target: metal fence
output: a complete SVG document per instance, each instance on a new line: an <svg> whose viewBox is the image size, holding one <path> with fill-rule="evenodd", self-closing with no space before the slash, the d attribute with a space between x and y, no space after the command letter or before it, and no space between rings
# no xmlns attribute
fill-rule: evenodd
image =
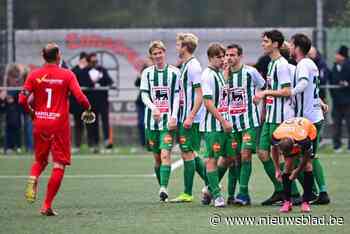
<svg viewBox="0 0 350 234"><path fill-rule="evenodd" d="M0 84L2 84L2 79L4 75L4 71L7 61L7 45L6 26L6 2L4 1L0 1ZM0 145L3 145L3 137L1 137L5 134L3 133L4 127L4 116L0 115Z"/></svg>
<svg viewBox="0 0 350 234"><path fill-rule="evenodd" d="M136 125L137 119L135 101L138 91L134 84L135 78L139 75L139 71L147 54L148 45L151 40L160 39L164 41L167 47L167 58L170 63L175 64L177 60L175 48L175 40L177 32L192 32L199 36L200 44L196 54L204 67L207 63L206 54L206 49L209 43L215 41L226 44L234 42L242 45L244 50L244 62L253 64L262 53L260 44L262 32L269 29L265 28L218 28L214 29L136 29L102 30L19 30L15 31L15 54L16 62L28 65L32 68L41 65L40 51L41 47L48 42L53 41L58 43L63 53L63 57L70 67L74 66L77 62L80 51L97 52L100 63L107 68L114 81L114 88L109 91L111 113L110 117L111 123L114 128L113 135L116 142L120 144L137 143L137 134ZM327 29L325 35L328 63L331 64L336 50L340 44L349 44L350 29ZM288 38L295 33L305 33L314 39L314 28L279 28ZM6 64L6 33L2 33L0 39L0 63ZM0 27L4 28L4 21L0 20ZM328 136L331 131L326 131Z"/></svg>

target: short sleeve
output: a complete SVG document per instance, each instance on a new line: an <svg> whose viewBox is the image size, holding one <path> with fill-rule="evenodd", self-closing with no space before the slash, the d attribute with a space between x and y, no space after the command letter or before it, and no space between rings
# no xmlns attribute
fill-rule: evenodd
<svg viewBox="0 0 350 234"><path fill-rule="evenodd" d="M317 129L314 124L310 124L308 137L312 140L315 140L317 136Z"/></svg>
<svg viewBox="0 0 350 234"><path fill-rule="evenodd" d="M280 83L282 88L286 87L290 87L291 85L291 76L289 68L287 61L286 63L281 63L277 68L277 76L279 80L279 84Z"/></svg>
<svg viewBox="0 0 350 234"><path fill-rule="evenodd" d="M141 77L140 90L143 92L149 92L150 90L148 79L149 71L149 69L146 69L142 72Z"/></svg>
<svg viewBox="0 0 350 234"><path fill-rule="evenodd" d="M203 98L208 99L212 99L213 93L212 83L211 80L210 73L206 72L204 72L201 78L202 80L202 86Z"/></svg>
<svg viewBox="0 0 350 234"><path fill-rule="evenodd" d="M250 70L251 75L254 83L256 87L258 87L260 89L264 87L265 85L265 81L261 75L255 68L251 67Z"/></svg>
<svg viewBox="0 0 350 234"><path fill-rule="evenodd" d="M304 61L301 61L297 66L297 78L296 76L297 81L301 81L299 80L304 79L307 81L309 81L310 73L309 75L309 70L307 66L307 62L306 64Z"/></svg>
<svg viewBox="0 0 350 234"><path fill-rule="evenodd" d="M194 62L190 65L192 66L188 66L188 71L187 69L189 79L191 80L194 88L199 87L200 87L201 83L201 77L202 69L199 63L198 62Z"/></svg>

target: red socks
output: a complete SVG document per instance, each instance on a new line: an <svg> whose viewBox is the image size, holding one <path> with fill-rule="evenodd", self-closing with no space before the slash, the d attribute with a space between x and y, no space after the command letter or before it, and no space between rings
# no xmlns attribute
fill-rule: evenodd
<svg viewBox="0 0 350 234"><path fill-rule="evenodd" d="M53 168L52 173L47 186L46 199L45 197L44 207L42 208L46 209L51 208L52 204L53 201L60 187L64 174L64 169L58 168Z"/></svg>
<svg viewBox="0 0 350 234"><path fill-rule="evenodd" d="M48 163L40 163L36 161L32 164L30 175L31 176L38 178L44 170L46 168L47 164Z"/></svg>

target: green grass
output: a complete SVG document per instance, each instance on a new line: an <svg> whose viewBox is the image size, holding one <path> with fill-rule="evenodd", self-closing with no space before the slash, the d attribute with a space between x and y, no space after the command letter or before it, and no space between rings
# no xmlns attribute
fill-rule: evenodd
<svg viewBox="0 0 350 234"><path fill-rule="evenodd" d="M312 216L331 215L344 218L345 225L339 226L248 226L228 226L224 224L220 224L215 227L209 225L208 219L215 213L225 216L279 216L278 207L263 207L258 204L272 193L272 186L263 171L261 163L254 157L250 189L253 203L252 207L238 207L234 206L222 209L202 206L199 199L202 183L196 175L194 192L195 202L191 204L159 204L158 199L158 186L154 177L145 176L153 173L153 166L152 156L138 154L132 155L116 156L108 155L87 156L81 155L73 159L73 165L67 169L65 178L54 205L59 213L58 217L42 217L38 212L46 189L47 177L52 169L48 167L40 183L39 201L33 204L27 204L22 196L27 178L20 176L28 174L32 156L0 156L0 233L93 233L207 233L211 232L224 233L268 233L349 233L350 211L350 188L348 184L350 177L350 155L342 154L338 155L326 154L320 155L327 174L327 180L332 203L326 206L314 206ZM182 167L172 172L169 188L170 196L174 197L182 191ZM300 216L299 208L295 207L293 213L286 216ZM83 178L79 175L101 175L95 178ZM226 189L226 177L222 183Z"/></svg>

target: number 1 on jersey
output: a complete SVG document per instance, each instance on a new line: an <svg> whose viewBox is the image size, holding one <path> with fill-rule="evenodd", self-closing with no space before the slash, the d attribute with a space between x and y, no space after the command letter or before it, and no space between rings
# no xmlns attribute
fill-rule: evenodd
<svg viewBox="0 0 350 234"><path fill-rule="evenodd" d="M51 88L48 88L44 90L46 91L48 95L47 102L47 107L48 109L51 108L52 98L52 89Z"/></svg>

